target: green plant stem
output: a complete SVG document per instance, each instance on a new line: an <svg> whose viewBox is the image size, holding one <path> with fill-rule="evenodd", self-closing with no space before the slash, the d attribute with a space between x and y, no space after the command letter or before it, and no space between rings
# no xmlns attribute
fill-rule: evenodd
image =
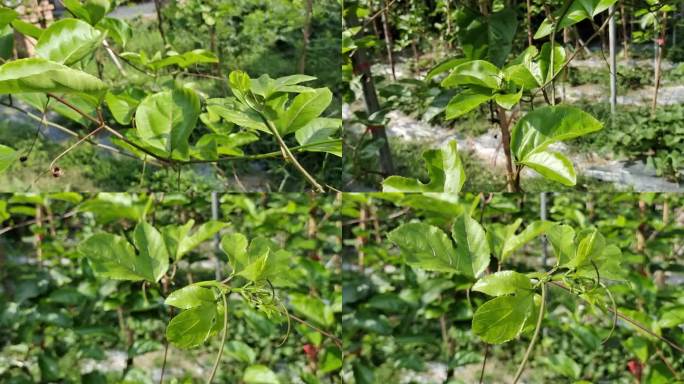
<svg viewBox="0 0 684 384"><path fill-rule="evenodd" d="M541 301L539 313L536 325L535 331L521 363L514 378L513 383L516 384L520 378L523 372L532 350L535 344L540 332L541 328L541 324L544 316L546 295L545 282L542 281L541 286Z"/></svg>
<svg viewBox="0 0 684 384"><path fill-rule="evenodd" d="M279 141L281 151L262 154L240 156L224 157L213 160L179 160L163 158L131 141L119 132L93 117L82 111L77 107L59 96L47 92L48 97L52 98L68 107L95 124L102 125L104 129L111 133L118 138L128 144L143 152L147 155L166 165L179 164L216 163L223 161L246 160L261 159L275 157L281 154L288 155L298 169L304 170L305 178L308 174L307 180L315 182L314 186L316 186L319 192L324 192L323 188L308 173L297 161L291 151L300 151L310 147L322 144L334 143L340 141L338 139L302 145L291 148L287 147L280 136L276 133L276 137ZM267 123L269 129L275 130Z"/></svg>
<svg viewBox="0 0 684 384"><path fill-rule="evenodd" d="M260 111L254 109L259 115L262 120L267 127L275 137L281 149L286 160L290 160L298 171L301 173L314 188L318 192L325 192L325 189L318 183L314 177L310 175L306 169L301 165L292 153L287 145L282 138L277 130Z"/></svg>
<svg viewBox="0 0 684 384"><path fill-rule="evenodd" d="M224 317L223 330L221 340L221 345L216 360L214 364L209 378L207 382L209 384L211 384L214 378L218 368L222 355L226 339L228 326L228 308L226 296L224 292L220 289L222 297L224 308Z"/></svg>
<svg viewBox="0 0 684 384"><path fill-rule="evenodd" d="M666 343L679 352L684 353L684 348L683 348L671 341L655 333L649 329L644 325L633 319L623 314L618 311L611 308L607 308L599 307L614 314L618 317L628 322L649 335L658 339ZM559 282L552 281L548 282L571 293L576 295L583 300L589 302L589 301L582 297L576 294L570 288Z"/></svg>

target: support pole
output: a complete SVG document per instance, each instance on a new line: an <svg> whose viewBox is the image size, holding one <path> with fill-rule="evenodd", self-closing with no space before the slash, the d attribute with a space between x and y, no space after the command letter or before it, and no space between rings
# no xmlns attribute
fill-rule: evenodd
<svg viewBox="0 0 684 384"><path fill-rule="evenodd" d="M614 6L609 7L609 13L611 16L609 23L609 49L610 71L610 102L611 114L614 114L616 110L617 98L617 75L616 52L616 25L614 11Z"/></svg>
<svg viewBox="0 0 684 384"><path fill-rule="evenodd" d="M219 258L220 246L220 237L219 233L215 233L213 243L214 247L215 269L215 277L218 282L222 279L222 271L221 262ZM219 220L219 205L218 196L217 192L211 192L211 198L212 220Z"/></svg>

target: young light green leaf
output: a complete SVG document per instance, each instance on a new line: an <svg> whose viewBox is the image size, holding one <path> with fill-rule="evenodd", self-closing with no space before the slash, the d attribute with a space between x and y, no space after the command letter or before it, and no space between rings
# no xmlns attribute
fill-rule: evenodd
<svg viewBox="0 0 684 384"><path fill-rule="evenodd" d="M475 60L463 63L455 67L446 78L442 81L441 85L446 88L449 88L461 85L473 85L491 89L498 89L501 83L502 75L497 67L491 63L483 60Z"/></svg>
<svg viewBox="0 0 684 384"><path fill-rule="evenodd" d="M173 306L182 309L188 309L204 305L215 304L215 294L213 290L209 288L206 288L195 285L190 285L173 292L165 299L165 304Z"/></svg>
<svg viewBox="0 0 684 384"><path fill-rule="evenodd" d="M438 64L429 71L426 76L426 81L429 81L436 76L442 73L446 72L463 63L469 61L468 59L464 58L449 58Z"/></svg>
<svg viewBox="0 0 684 384"><path fill-rule="evenodd" d="M512 253L542 234L554 224L548 221L535 221L531 223L520 233L507 239L502 248L501 258L501 262L505 261Z"/></svg>
<svg viewBox="0 0 684 384"><path fill-rule="evenodd" d="M94 26L110 11L111 4L111 0L87 0L83 1L77 0L63 0L64 7L75 16L85 21Z"/></svg>
<svg viewBox="0 0 684 384"><path fill-rule="evenodd" d="M0 144L0 173L5 171L17 160L18 154L13 148Z"/></svg>
<svg viewBox="0 0 684 384"><path fill-rule="evenodd" d="M69 65L73 64L79 61L98 47L106 36L83 21L75 19L62 19L49 26L43 33L36 44L36 54L40 57L62 64Z"/></svg>
<svg viewBox="0 0 684 384"><path fill-rule="evenodd" d="M123 20L116 18L108 17L104 17L96 26L97 29L103 32L106 32L108 37L112 38L114 41L122 47L125 47L130 40L131 40L133 36L133 32L129 24Z"/></svg>
<svg viewBox="0 0 684 384"><path fill-rule="evenodd" d="M8 25L19 16L17 12L12 9L4 7L0 7L0 29L1 29Z"/></svg>
<svg viewBox="0 0 684 384"><path fill-rule="evenodd" d="M137 133L144 142L169 154L172 158L183 160L189 160L189 138L196 125L200 111L200 103L198 95L192 90L187 88L178 88L171 91L166 91L147 96L137 108L135 117Z"/></svg>
<svg viewBox="0 0 684 384"><path fill-rule="evenodd" d="M604 250L606 244L603 236L596 228L591 230L586 230L577 234L577 246L575 255L571 260L562 266L563 268L574 269L599 257Z"/></svg>
<svg viewBox="0 0 684 384"><path fill-rule="evenodd" d="M213 236L226 226L226 223L215 221L211 221L201 224L191 235L182 237L179 243L177 253L174 255L177 260L195 248L201 243L207 240Z"/></svg>
<svg viewBox="0 0 684 384"><path fill-rule="evenodd" d="M0 67L0 94L9 94L34 92L45 93L49 92L64 93L77 93L90 96L99 99L103 96L107 86L97 78L86 73L72 69L63 65L40 58L27 58L10 61Z"/></svg>
<svg viewBox="0 0 684 384"><path fill-rule="evenodd" d="M245 371L242 380L246 384L281 384L276 374L272 370L267 367L263 365L250 365Z"/></svg>
<svg viewBox="0 0 684 384"><path fill-rule="evenodd" d="M139 254L136 260L143 265L146 272L146 278L152 282L156 282L160 280L163 275L167 272L169 265L169 255L162 235L151 225L143 221L137 225L133 233L133 242L139 252Z"/></svg>
<svg viewBox="0 0 684 384"><path fill-rule="evenodd" d="M181 68L187 68L193 65L205 63L218 63L218 57L213 52L202 49L197 49L179 54L174 54L159 60L154 60L148 63L153 69L158 70L168 66L175 65L179 66Z"/></svg>
<svg viewBox="0 0 684 384"><path fill-rule="evenodd" d="M473 285L472 290L482 292L491 296L498 296L514 294L525 294L530 292L533 288L529 278L526 276L518 272L508 270L510 271L502 271L482 277Z"/></svg>
<svg viewBox="0 0 684 384"><path fill-rule="evenodd" d="M217 312L216 306L212 304L203 304L183 311L172 319L167 326L166 334L167 340L177 347L183 349L190 349L202 345L208 338L212 332L212 328L216 322Z"/></svg>
<svg viewBox="0 0 684 384"><path fill-rule="evenodd" d="M423 157L425 161L430 181L426 184L416 179L411 179L399 176L391 176L383 181L383 192L442 192L454 194L458 194L461 190L466 178L465 172L457 149L457 143L454 139L440 150L428 150L423 153Z"/></svg>
<svg viewBox="0 0 684 384"><path fill-rule="evenodd" d="M572 162L561 153L552 151L541 151L530 154L524 161L519 161L520 164L530 167L547 179L555 181L567 186L574 186L576 183L576 173Z"/></svg>
<svg viewBox="0 0 684 384"><path fill-rule="evenodd" d="M460 273L465 275L472 276L472 266L470 260L462 258L462 256L455 251L451 240L440 228L430 225L422 223L408 223L400 226L389 233L388 238L390 241L399 247L406 263L422 269L435 271Z"/></svg>
<svg viewBox="0 0 684 384"><path fill-rule="evenodd" d="M490 251L484 230L478 222L470 217L467 213L464 213L454 221L452 228L452 236L456 243L456 251L459 260L467 260L470 269L466 275L477 277L485 271L490 261ZM464 270L469 269L464 266Z"/></svg>
<svg viewBox="0 0 684 384"><path fill-rule="evenodd" d="M525 324L526 319L532 314L534 303L533 294L520 294L518 295L506 295L497 297L485 303L478 308L473 316L472 325L472 329L473 333L479 336L486 342L492 344L499 344L504 343L517 337L521 332Z"/></svg>
<svg viewBox="0 0 684 384"><path fill-rule="evenodd" d="M310 92L299 93L292 101L283 114L275 121L275 125L280 134L284 136L297 130L305 126L324 112L330 104L332 100L332 92L326 88L320 88Z"/></svg>
<svg viewBox="0 0 684 384"><path fill-rule="evenodd" d="M220 245L222 250L227 254L229 263L234 271L241 271L249 262L248 255L247 257L248 239L242 233L232 233L231 234L227 234L222 237Z"/></svg>
<svg viewBox="0 0 684 384"><path fill-rule="evenodd" d="M37 40L40 38L44 31L44 30L31 23L30 23L19 18L15 18L11 23L12 27L17 31L22 34L33 38Z"/></svg>
<svg viewBox="0 0 684 384"><path fill-rule="evenodd" d="M482 87L475 89L469 89L462 92L452 98L445 109L445 119L450 120L459 117L467 113L476 108L480 105L492 99L493 97L491 90Z"/></svg>
<svg viewBox="0 0 684 384"><path fill-rule="evenodd" d="M491 251L496 257L500 259L504 244L509 241L509 239L516 235L515 233L522 223L522 219L518 218L512 223L504 226L503 224L498 223L490 224L486 229L487 238Z"/></svg>
<svg viewBox="0 0 684 384"><path fill-rule="evenodd" d="M307 146L306 150L313 152L327 152L342 158L342 144L341 139L333 139L331 136L338 132L342 125L342 119L322 118L316 118L303 127L299 129L295 132L295 137L298 143L303 146Z"/></svg>
<svg viewBox="0 0 684 384"><path fill-rule="evenodd" d="M570 261L570 259L575 255L575 247L574 243L575 233L574 229L570 226L556 223L547 229L546 235L552 247L557 258L557 261L556 265L563 265Z"/></svg>
<svg viewBox="0 0 684 384"><path fill-rule="evenodd" d="M557 22L556 31L562 31L562 29L573 25L588 18L592 18L598 14L606 10L618 0L573 0L562 18L559 20L564 9L560 8L552 13L552 18L548 17L544 20L534 35L534 39L539 39L552 34L554 27L553 19Z"/></svg>
<svg viewBox="0 0 684 384"><path fill-rule="evenodd" d="M265 74L256 79L252 79L250 88L253 93L262 97L267 100L281 93L289 93L314 92L313 88L302 86L297 84L311 81L317 79L314 77L300 74L283 77L276 79L272 79L269 75Z"/></svg>
<svg viewBox="0 0 684 384"><path fill-rule="evenodd" d="M498 105L506 109L511 109L517 104L518 104L522 96L523 91L522 87L517 93L505 94L495 94L494 99Z"/></svg>

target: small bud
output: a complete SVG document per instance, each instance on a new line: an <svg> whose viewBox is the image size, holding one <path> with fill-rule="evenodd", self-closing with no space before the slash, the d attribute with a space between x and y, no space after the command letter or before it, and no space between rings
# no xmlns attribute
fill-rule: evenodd
<svg viewBox="0 0 684 384"><path fill-rule="evenodd" d="M56 178L61 177L63 173L60 167L55 166L52 170L52 176Z"/></svg>
<svg viewBox="0 0 684 384"><path fill-rule="evenodd" d="M23 155L25 156L22 156L19 158L20 162L24 163L25 162L27 161L27 156Z"/></svg>

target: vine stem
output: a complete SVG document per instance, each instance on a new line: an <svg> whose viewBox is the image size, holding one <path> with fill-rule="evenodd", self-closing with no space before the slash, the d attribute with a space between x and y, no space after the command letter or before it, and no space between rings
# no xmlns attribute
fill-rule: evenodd
<svg viewBox="0 0 684 384"><path fill-rule="evenodd" d="M611 308L607 308L599 307L610 312L629 323L633 325L642 331L666 343L676 350L680 352L684 353L684 348L683 348L671 341L655 333L649 329L644 325L633 319L625 315L618 311ZM587 301L586 299L574 293L570 288L563 284L558 282L550 282L550 283L571 293L576 295L583 300Z"/></svg>
<svg viewBox="0 0 684 384"><path fill-rule="evenodd" d="M526 351L522 361L520 364L514 379L512 383L516 384L520 378L523 372L532 350L536 342L540 332L541 328L541 324L544 316L545 307L546 291L545 284L546 283L542 282L541 287L541 301L539 313L534 334Z"/></svg>
<svg viewBox="0 0 684 384"><path fill-rule="evenodd" d="M261 112L253 108L257 112L264 123L271 132L275 137L281 149L286 160L290 160L297 169L318 192L325 192L324 188L320 185L314 177L308 173L308 172L298 161L282 138L277 130L268 120Z"/></svg>
<svg viewBox="0 0 684 384"><path fill-rule="evenodd" d="M218 369L219 364L221 359L225 343L227 334L228 322L228 308L226 296L224 292L220 289L221 293L224 307L224 319L222 336L221 341L221 346L218 354L214 364L209 378L207 382L209 384L211 384L213 380Z"/></svg>

